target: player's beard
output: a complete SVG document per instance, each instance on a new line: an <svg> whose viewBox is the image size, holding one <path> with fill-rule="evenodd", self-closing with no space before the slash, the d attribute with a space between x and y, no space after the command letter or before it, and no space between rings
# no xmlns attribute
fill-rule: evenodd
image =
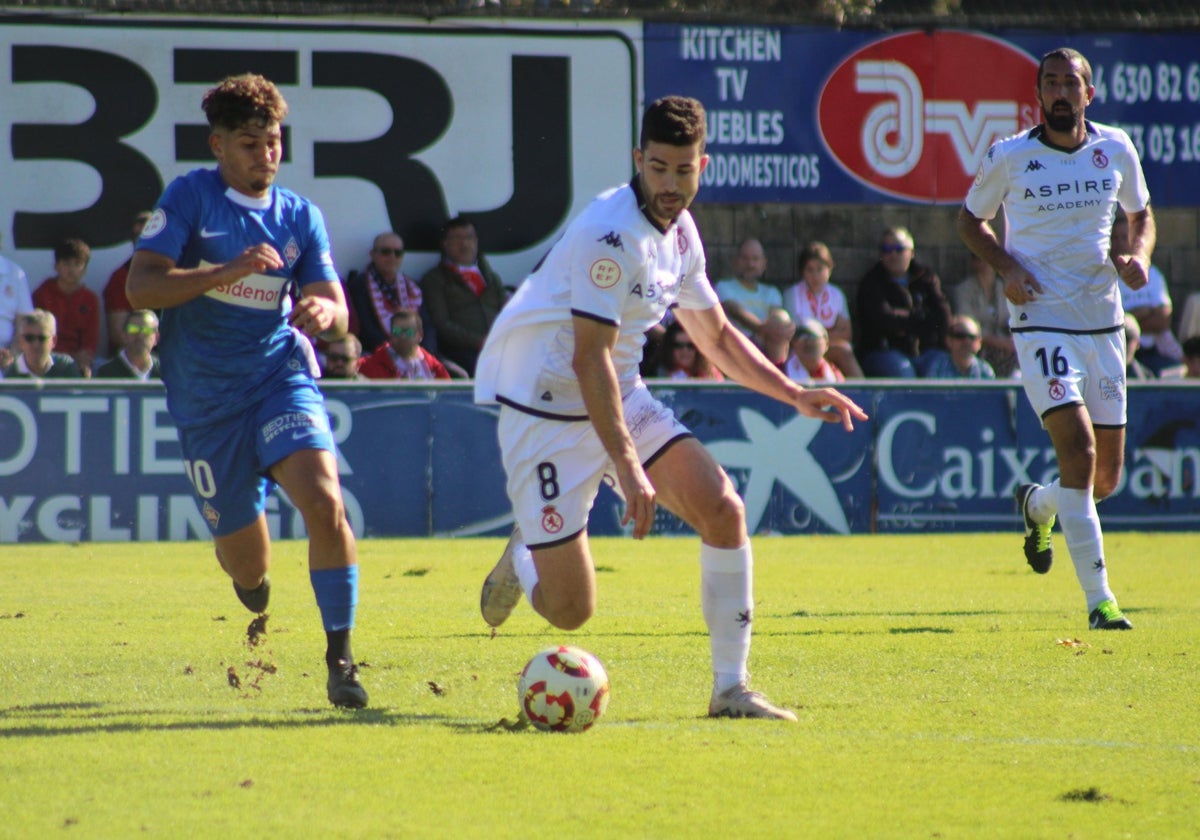
<svg viewBox="0 0 1200 840"><path fill-rule="evenodd" d="M1058 132L1070 132L1083 122L1083 112L1071 107L1069 103L1060 100L1053 104L1048 111L1043 104L1042 111L1045 124L1051 129ZM1055 112L1054 108L1060 105L1066 105L1068 110Z"/></svg>
<svg viewBox="0 0 1200 840"><path fill-rule="evenodd" d="M679 193L666 194L673 200L669 202L663 201L664 194L660 193L652 196L650 202L652 213L658 220L674 222L681 212L688 207L689 203L687 197Z"/></svg>

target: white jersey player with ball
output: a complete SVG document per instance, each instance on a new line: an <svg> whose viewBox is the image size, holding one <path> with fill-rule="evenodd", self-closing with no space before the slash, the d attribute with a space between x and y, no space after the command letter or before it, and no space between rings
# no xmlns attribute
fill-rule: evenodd
<svg viewBox="0 0 1200 840"><path fill-rule="evenodd" d="M476 371L476 402L501 404L498 434L517 526L502 557L485 581L480 602L484 619L494 627L504 623L524 593L541 616L563 630L581 627L595 610L595 575L585 526L601 480L611 481L626 503L624 522L637 540L649 533L658 502L689 524L701 537L702 610L709 630L714 679L709 715L796 720L794 715L747 687L752 605L752 558L742 503L722 468L665 406L652 397L638 375L645 331L659 322L669 306L698 347L730 377L805 414L852 428L852 418L867 419L860 407L833 389L805 390L782 375L724 315L706 275L702 245L688 209L708 160L704 152L705 111L697 100L674 96L657 100L646 111L634 162L638 173L631 183L601 195L576 219L504 309L490 331Z"/></svg>
<svg viewBox="0 0 1200 840"><path fill-rule="evenodd" d="M1025 556L1036 573L1047 573L1054 557L1049 533L1057 517L1085 596L1091 629L1131 629L1109 587L1097 502L1116 489L1123 463L1126 415L1124 316L1118 282L1134 290L1145 286L1155 232L1148 191L1137 153L1125 131L1085 120L1084 114L1095 93L1088 60L1074 50L1063 47L1044 56L1038 68L1037 91L1045 121L1031 130L996 143L988 152L959 214L958 230L966 245L1004 278L1012 332L1026 394L1054 443L1061 477L1045 487L1031 483L1018 485L1015 495L1025 523ZM1130 221L1130 253L1110 253L1110 233L1119 205ZM1001 245L989 222L1003 206L1006 222L1005 242Z"/></svg>

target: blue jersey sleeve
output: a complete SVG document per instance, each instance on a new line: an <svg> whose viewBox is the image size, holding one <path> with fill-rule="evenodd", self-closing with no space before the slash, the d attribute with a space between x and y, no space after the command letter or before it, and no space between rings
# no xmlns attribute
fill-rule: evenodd
<svg viewBox="0 0 1200 840"><path fill-rule="evenodd" d="M327 230L323 214L315 204L304 200L302 210L297 221L304 229L306 242L295 268L295 280L300 287L317 282L335 282L339 280L334 264Z"/></svg>
<svg viewBox="0 0 1200 840"><path fill-rule="evenodd" d="M169 184L144 227L136 247L156 252L171 259L177 264L181 262L185 249L193 234L193 230L200 218L200 198L186 178L180 176Z"/></svg>

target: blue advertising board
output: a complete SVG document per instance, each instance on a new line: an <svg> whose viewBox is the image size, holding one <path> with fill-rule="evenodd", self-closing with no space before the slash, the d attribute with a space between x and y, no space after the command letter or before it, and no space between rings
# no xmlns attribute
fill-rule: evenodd
<svg viewBox="0 0 1200 840"><path fill-rule="evenodd" d="M1047 34L1027 31L922 30L887 33L784 26L728 26L646 23L643 56L646 101L671 93L697 96L708 108L710 165L703 178L703 200L714 202L875 202L891 199L920 203L955 204L961 202L985 152L994 141L1041 122L1035 96L1037 60L1049 50L1065 45L1080 50L1092 63L1096 96L1087 117L1125 128L1139 150L1154 204L1161 206L1200 205L1200 36L1193 32Z"/></svg>
<svg viewBox="0 0 1200 840"><path fill-rule="evenodd" d="M737 387L666 382L652 386L726 469L745 502L748 528L754 533L850 533L1015 530L1021 527L1011 495L1019 483L1052 481L1057 475L1053 448L1022 393L1014 384L878 384L844 389L871 414L850 433ZM208 539L208 532L186 480L176 435L160 385L31 385L6 382L0 390L0 543ZM359 537L502 535L512 524L495 432L496 409L473 405L469 388L460 384L434 387L348 383L324 386L350 523ZM1125 471L1116 492L1100 507L1106 529L1200 530L1200 386L1178 384L1131 385ZM305 525L284 496L269 497L268 525L274 537L303 537ZM599 535L622 534L620 500L604 487L591 515L590 531ZM691 533L687 526L662 510L653 531L658 534Z"/></svg>

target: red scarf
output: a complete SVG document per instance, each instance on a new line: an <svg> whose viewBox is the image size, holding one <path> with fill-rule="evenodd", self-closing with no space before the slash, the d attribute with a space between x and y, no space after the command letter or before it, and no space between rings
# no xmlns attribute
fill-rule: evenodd
<svg viewBox="0 0 1200 840"><path fill-rule="evenodd" d="M459 266L453 263L447 262L447 264L468 286L477 297L481 297L486 288L486 281L476 266Z"/></svg>

